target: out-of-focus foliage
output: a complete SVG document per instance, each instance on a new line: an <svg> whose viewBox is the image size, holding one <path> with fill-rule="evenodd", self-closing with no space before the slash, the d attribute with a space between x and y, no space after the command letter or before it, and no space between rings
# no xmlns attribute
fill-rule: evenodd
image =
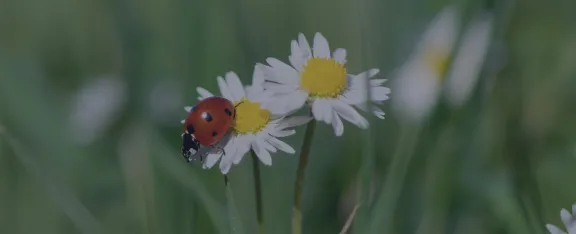
<svg viewBox="0 0 576 234"><path fill-rule="evenodd" d="M226 189L219 169L203 170L199 164L186 164L180 155L181 120L186 116L182 107L196 102L196 85L217 91L216 77L233 69L248 83L254 64L270 56L287 60L291 41L300 31L310 37L318 31L328 38L333 48L348 48L348 72L356 73L368 68L379 68L381 77L392 77L397 68L405 61L426 24L446 5L455 4L462 13L464 24L485 10L492 10L495 16L494 33L488 57L470 101L456 110L442 102L417 131L406 125L385 105L386 119L371 122L371 144L365 144L364 132L348 123L343 137L334 137L330 126L318 124L304 183L303 206L304 233L338 233L355 205L364 145L372 145L375 158L371 200L360 207L367 208L377 203L387 178L393 156L404 147L413 153L406 177L399 189L392 222L396 233L519 233L545 233L545 223L560 225L559 210L576 202L576 188L573 181L576 164L576 35L576 0L537 0L461 0L455 1L433 0L250 0L78 1L2 0L0 4L0 233L21 234L48 233L229 233ZM271 167L261 166L265 233L290 233L293 186L298 156L276 153ZM251 157L246 158L228 175L244 233L257 233ZM387 220L373 220L381 209L364 210L360 224L367 227ZM302 141L303 127L288 142L298 150ZM90 98L82 109L77 101ZM369 229L356 226L357 234Z"/></svg>

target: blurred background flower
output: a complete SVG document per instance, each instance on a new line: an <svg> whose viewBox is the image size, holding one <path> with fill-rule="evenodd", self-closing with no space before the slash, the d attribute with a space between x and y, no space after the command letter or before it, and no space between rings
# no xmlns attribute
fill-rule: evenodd
<svg viewBox="0 0 576 234"><path fill-rule="evenodd" d="M70 127L72 130L73 138L80 142L85 144L89 143L106 132L112 123L117 118L120 111L126 100L126 86L121 79L110 77L100 77L85 83L71 99L72 103L70 121Z"/></svg>
<svg viewBox="0 0 576 234"><path fill-rule="evenodd" d="M447 99L452 106L461 106L467 101L473 91L490 45L493 18L492 13L485 13L472 21L467 28L458 44L458 28L460 14L454 6L444 8L427 28L410 58L398 72L395 82L395 88L399 89L394 100L394 106L401 118L405 118L409 121L420 121L424 118L429 116L430 112L436 105L441 91L445 88ZM458 47L454 49L457 43Z"/></svg>

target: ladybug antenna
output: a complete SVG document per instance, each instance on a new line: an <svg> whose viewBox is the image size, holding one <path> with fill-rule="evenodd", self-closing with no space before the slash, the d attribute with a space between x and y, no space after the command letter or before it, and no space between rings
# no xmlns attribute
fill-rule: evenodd
<svg viewBox="0 0 576 234"><path fill-rule="evenodd" d="M234 108L238 107L238 106L244 102L245 101L241 101L235 105Z"/></svg>

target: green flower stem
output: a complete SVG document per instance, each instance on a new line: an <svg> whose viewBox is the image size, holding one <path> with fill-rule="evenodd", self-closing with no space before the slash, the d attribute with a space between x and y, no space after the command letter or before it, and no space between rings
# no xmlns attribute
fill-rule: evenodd
<svg viewBox="0 0 576 234"><path fill-rule="evenodd" d="M295 182L293 215L292 220L292 234L302 234L302 211L301 207L302 203L302 190L305 171L308 161L309 154L312 144L313 137L315 132L316 120L312 119L307 125L303 144L300 152L299 163L297 171L297 177Z"/></svg>
<svg viewBox="0 0 576 234"><path fill-rule="evenodd" d="M252 149L251 153L252 155L253 169L253 173L255 188L256 209L258 226L258 233L260 234L264 233L263 211L262 200L261 179L259 165L259 161L254 151Z"/></svg>

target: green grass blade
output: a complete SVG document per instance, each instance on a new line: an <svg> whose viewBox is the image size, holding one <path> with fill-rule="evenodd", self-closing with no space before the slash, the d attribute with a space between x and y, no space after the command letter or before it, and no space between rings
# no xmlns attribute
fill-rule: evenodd
<svg viewBox="0 0 576 234"><path fill-rule="evenodd" d="M412 156L417 142L420 126L405 126L402 130L398 146L395 153L383 188L374 205L371 222L367 233L379 234L384 233L391 233L393 229L394 220L393 220L396 209L396 203L397 203L402 191L404 182Z"/></svg>
<svg viewBox="0 0 576 234"><path fill-rule="evenodd" d="M244 231L240 216L240 214L238 211L230 184L226 176L225 175L226 196L227 200L228 216L230 232L232 234L244 234Z"/></svg>
<svg viewBox="0 0 576 234"><path fill-rule="evenodd" d="M153 156L154 164L158 166L160 170L171 175L173 179L181 183L183 187L190 190L195 197L200 201L197 203L204 207L207 212L210 219L220 234L228 233L226 229L226 223L222 218L226 215L224 206L216 201L210 194L207 188L203 184L197 173L190 169L188 164L182 163L178 150L171 148L161 137L157 137L154 142L156 142L156 152ZM174 157L170 157L170 155L175 155ZM158 136L157 134L153 134L151 135Z"/></svg>
<svg viewBox="0 0 576 234"><path fill-rule="evenodd" d="M2 129L0 129L0 136L3 136L6 140L8 144L13 150L19 161L38 182L42 184L47 193L57 205L63 213L67 215L74 224L77 229L84 233L91 234L102 233L103 227L90 211L79 199L74 193L72 189L61 183L53 171L41 166L47 164L37 161L41 159L32 159L31 155L22 144Z"/></svg>

